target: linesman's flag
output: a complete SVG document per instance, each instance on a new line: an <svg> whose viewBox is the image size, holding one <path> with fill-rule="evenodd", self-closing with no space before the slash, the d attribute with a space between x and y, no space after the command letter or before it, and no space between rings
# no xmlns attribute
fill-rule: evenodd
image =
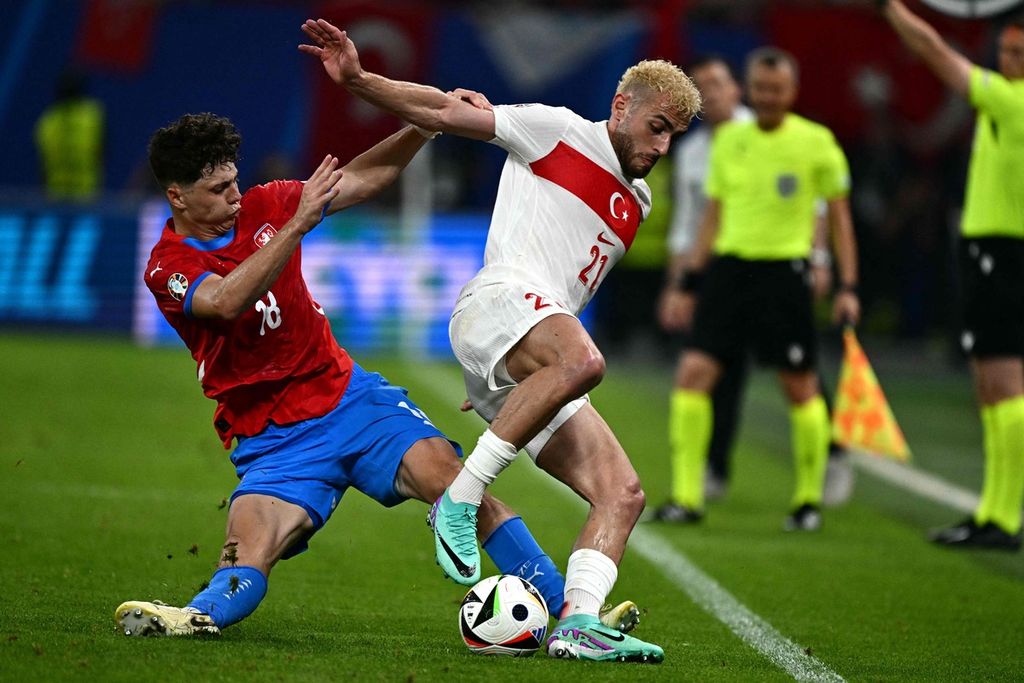
<svg viewBox="0 0 1024 683"><path fill-rule="evenodd" d="M832 435L834 441L844 446L858 448L877 454L886 455L902 461L908 460L910 456L909 448L865 354L852 328L848 327L844 331L844 356L833 411Z"/></svg>

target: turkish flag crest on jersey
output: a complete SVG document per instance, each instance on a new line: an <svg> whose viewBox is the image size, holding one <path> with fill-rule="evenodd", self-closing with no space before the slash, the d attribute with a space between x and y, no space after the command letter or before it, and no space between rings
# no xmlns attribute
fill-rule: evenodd
<svg viewBox="0 0 1024 683"><path fill-rule="evenodd" d="M558 185L574 195L582 201L610 228L618 235L627 251L634 239L641 220L641 209L632 191L608 171L582 153L560 140L555 148L546 156L529 165L534 174Z"/></svg>

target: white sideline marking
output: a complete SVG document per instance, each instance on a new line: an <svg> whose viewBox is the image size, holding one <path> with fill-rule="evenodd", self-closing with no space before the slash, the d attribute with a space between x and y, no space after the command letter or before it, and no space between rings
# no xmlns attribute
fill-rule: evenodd
<svg viewBox="0 0 1024 683"><path fill-rule="evenodd" d="M857 467L895 486L916 494L921 497L965 513L972 513L979 504L979 495L952 484L936 476L894 460L854 450L851 454Z"/></svg>
<svg viewBox="0 0 1024 683"><path fill-rule="evenodd" d="M681 586L693 602L724 624L738 637L770 660L798 681L826 681L839 682L845 680L815 657L806 653L804 648L785 637L769 623L741 603L712 578L695 565L681 552L658 535L638 525L631 534L629 546Z"/></svg>
<svg viewBox="0 0 1024 683"><path fill-rule="evenodd" d="M880 456L864 450L852 448L848 450L852 457L852 462L860 469L894 486L951 509L970 514L975 510L980 500L979 495L946 481L935 475L884 456ZM758 402L767 405L763 400Z"/></svg>
<svg viewBox="0 0 1024 683"><path fill-rule="evenodd" d="M657 535L638 525L631 534L629 546L680 587L703 610L724 624L738 637L798 681L843 682L843 678L797 644L791 641L764 620L741 603L719 584L688 559L686 555ZM450 400L455 406L462 401L463 388L442 371L422 364L418 364L410 372L418 378L421 389L428 389L437 399ZM582 507L587 505L568 489L536 467L529 467L535 477ZM474 412L462 415L479 427L481 422Z"/></svg>

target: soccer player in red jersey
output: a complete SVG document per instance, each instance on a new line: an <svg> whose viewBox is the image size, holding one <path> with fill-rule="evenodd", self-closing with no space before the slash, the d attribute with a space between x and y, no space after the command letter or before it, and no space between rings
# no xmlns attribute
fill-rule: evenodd
<svg viewBox="0 0 1024 683"><path fill-rule="evenodd" d="M304 551L311 536L327 521L347 488L354 487L388 507L412 497L427 502L435 500L461 469L455 448L401 389L356 364L335 340L323 310L311 296L301 273L301 241L326 215L364 201L390 184L424 144L426 136L408 126L341 167L338 159L328 154L307 181L276 181L240 192L236 164L241 137L230 120L209 113L184 116L154 134L149 145L150 166L166 194L172 213L143 275L162 312L191 351L204 393L218 403L213 423L226 448L237 441L231 460L241 481L232 496L222 557L209 585L181 609L157 602L123 602L114 618L126 635L215 633L251 614L267 592L267 577L277 561ZM555 612L562 605L564 580L517 515L490 496L481 505L480 539L500 571L531 578Z"/></svg>

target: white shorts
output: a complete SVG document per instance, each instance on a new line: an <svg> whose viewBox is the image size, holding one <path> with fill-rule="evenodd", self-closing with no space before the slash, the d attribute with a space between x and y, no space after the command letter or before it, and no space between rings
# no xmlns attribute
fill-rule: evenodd
<svg viewBox="0 0 1024 683"><path fill-rule="evenodd" d="M457 302L450 321L449 334L453 351L462 366L468 398L478 414L490 423L504 404L508 395L518 383L509 376L505 363L505 357L509 350L542 320L552 315L574 315L554 300L528 284L496 283L465 289ZM585 395L566 404L524 449L534 461L554 433L589 401L589 396Z"/></svg>

